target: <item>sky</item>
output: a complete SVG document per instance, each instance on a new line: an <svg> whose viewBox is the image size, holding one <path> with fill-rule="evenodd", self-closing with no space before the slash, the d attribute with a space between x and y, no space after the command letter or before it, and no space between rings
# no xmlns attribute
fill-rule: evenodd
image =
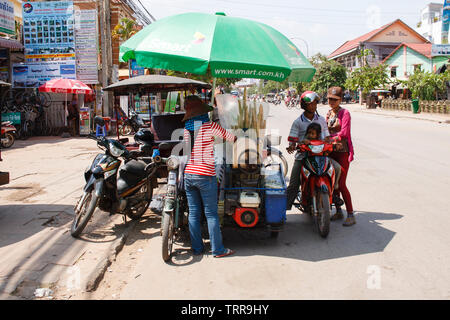
<svg viewBox="0 0 450 320"><path fill-rule="evenodd" d="M401 0L342 0L338 1L334 0L309 1L301 0L183 0L140 0L146 8L157 20L168 16L188 12L202 12L207 13L224 12L229 16L239 17L259 21L275 28L293 41L302 52L309 57L319 52L326 55L330 54L347 40L351 40L379 27L395 20L400 19L414 29L420 20L420 11L430 2L441 3L445 1Z"/></svg>

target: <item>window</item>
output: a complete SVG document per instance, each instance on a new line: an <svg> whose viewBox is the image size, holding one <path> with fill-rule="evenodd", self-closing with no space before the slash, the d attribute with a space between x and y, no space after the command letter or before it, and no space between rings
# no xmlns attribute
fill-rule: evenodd
<svg viewBox="0 0 450 320"><path fill-rule="evenodd" d="M393 66L392 68L391 66L391 78L396 78L397 76L397 66Z"/></svg>
<svg viewBox="0 0 450 320"><path fill-rule="evenodd" d="M421 69L422 64L415 64L414 67L414 72L418 72L422 70Z"/></svg>

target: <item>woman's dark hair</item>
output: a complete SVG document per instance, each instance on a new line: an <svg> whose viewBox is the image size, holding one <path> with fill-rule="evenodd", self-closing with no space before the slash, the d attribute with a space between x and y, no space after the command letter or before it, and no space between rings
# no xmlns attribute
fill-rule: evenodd
<svg viewBox="0 0 450 320"><path fill-rule="evenodd" d="M308 126L306 130L306 134L311 130L312 130L316 131L318 136L322 135L321 134L321 131L322 129L320 124L314 122L312 123Z"/></svg>

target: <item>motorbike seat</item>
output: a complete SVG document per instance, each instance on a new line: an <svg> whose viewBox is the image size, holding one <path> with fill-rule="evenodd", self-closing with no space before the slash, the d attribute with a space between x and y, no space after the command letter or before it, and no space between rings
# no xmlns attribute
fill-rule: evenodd
<svg viewBox="0 0 450 320"><path fill-rule="evenodd" d="M135 160L130 160L130 161L125 164L125 165L121 167L120 171L123 171L131 174L140 176L145 174L145 172L144 170L146 165L144 162Z"/></svg>
<svg viewBox="0 0 450 320"><path fill-rule="evenodd" d="M117 187L119 194L120 194L136 185L140 181L145 178L146 174L145 169L146 164L141 161L131 160L119 169L119 176L117 182Z"/></svg>

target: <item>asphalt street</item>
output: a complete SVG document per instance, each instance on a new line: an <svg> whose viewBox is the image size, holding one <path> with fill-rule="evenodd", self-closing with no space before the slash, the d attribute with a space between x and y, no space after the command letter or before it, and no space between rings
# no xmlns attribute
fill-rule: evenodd
<svg viewBox="0 0 450 320"><path fill-rule="evenodd" d="M106 275L97 292L87 297L97 299L337 299L450 299L450 259L448 226L450 222L448 193L450 180L448 168L450 153L450 125L432 122L360 113L355 105L344 105L352 112L352 133L355 150L355 159L351 164L348 181L358 224L348 228L342 226L342 221L332 222L330 235L324 240L314 231L310 218L294 210L288 212L286 227L277 240L269 239L267 232L248 230L224 230L224 244L237 251L235 255L222 259L215 259L209 254L193 258L187 251L189 244L179 247L170 264L164 263L161 257L161 238L159 234L159 219L152 215L142 222ZM286 146L286 139L292 122L300 114L300 110L289 110L283 106L272 106L268 127L280 130L283 140L282 151ZM320 105L318 113L325 115L328 107ZM293 156L286 154L292 167Z"/></svg>

